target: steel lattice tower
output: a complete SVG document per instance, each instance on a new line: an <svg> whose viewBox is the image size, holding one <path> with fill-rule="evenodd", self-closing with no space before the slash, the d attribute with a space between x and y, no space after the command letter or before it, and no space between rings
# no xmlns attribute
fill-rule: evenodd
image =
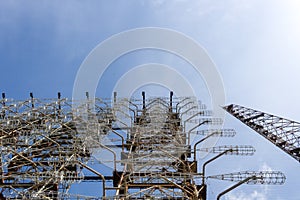
<svg viewBox="0 0 300 200"><path fill-rule="evenodd" d="M221 119L211 117L212 113L202 104L192 97L174 98L172 91L169 98L156 97L148 99L143 91L141 99L129 99L117 98L116 92L114 99L89 99L88 92L86 99L79 101L73 101L61 97L59 92L57 99L36 99L30 93L30 99L23 101L16 101L6 98L4 93L0 105L0 120L1 168L0 199L202 199L206 199L207 186L205 180L209 178L237 181L237 185L244 183L269 184L282 184L286 178L279 172L247 172L210 176L206 176L205 171L206 165L223 155L253 155L255 149L249 145L239 146L230 145L202 148L198 149L197 145L210 137L216 136L231 137L235 135L234 130L215 128L219 124L223 124ZM78 194L73 194L69 191L73 183L94 181L101 184L101 195L94 197ZM204 163L197 161L196 151L203 151L219 154ZM105 175L93 165L103 166L106 162L111 164L111 175ZM102 152L95 156L100 148ZM198 140L195 144L194 139ZM225 191L218 196L223 195Z"/></svg>
<svg viewBox="0 0 300 200"><path fill-rule="evenodd" d="M245 124L251 128L271 142L285 152L291 156L299 162L300 162L300 123L270 114L259 111L249 108L238 105L231 104L223 108L224 109Z"/></svg>

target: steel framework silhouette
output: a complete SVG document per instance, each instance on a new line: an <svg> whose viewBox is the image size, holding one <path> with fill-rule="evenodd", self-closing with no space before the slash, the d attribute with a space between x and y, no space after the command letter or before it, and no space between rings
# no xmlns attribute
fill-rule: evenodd
<svg viewBox="0 0 300 200"><path fill-rule="evenodd" d="M17 101L6 98L4 92L0 104L0 122L1 166L0 199L202 199L206 199L206 178L213 178L236 181L240 184L256 180L256 184L283 184L285 179L283 173L261 172L242 172L243 176L238 176L234 173L220 176L205 176L205 168L207 164L224 155L252 155L255 151L253 147L248 145L231 145L201 148L197 150L197 145L210 137L218 136L233 137L236 132L232 129L221 129L216 126L222 124L222 119L211 117L212 113L203 104L192 97L174 98L172 91L169 98L146 98L144 91L141 99L131 99L117 98L116 92L113 99L89 99L88 92L85 99L80 101L70 100L61 97L59 92L57 99L40 99L34 98L32 92L29 99L24 101ZM73 183L92 182L101 182L101 191L98 196L92 197L88 195L76 194L70 190ZM202 164L202 172L200 163L197 159L197 151L216 153L216 156ZM105 165L110 167L112 173L107 175L101 170ZM273 181L273 176L279 181Z"/></svg>
<svg viewBox="0 0 300 200"><path fill-rule="evenodd" d="M251 128L271 142L285 152L291 156L299 162L300 162L300 123L280 117L259 111L249 108L238 105L231 104L223 108L224 109L245 124Z"/></svg>

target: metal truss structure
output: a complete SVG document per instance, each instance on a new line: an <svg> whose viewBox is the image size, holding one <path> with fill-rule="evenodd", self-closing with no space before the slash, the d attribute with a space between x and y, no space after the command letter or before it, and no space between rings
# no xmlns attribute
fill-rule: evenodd
<svg viewBox="0 0 300 200"><path fill-rule="evenodd" d="M300 123L280 117L269 114L263 112L248 108L238 105L230 104L232 105L225 106L224 109L245 124L264 137L278 147L291 156L299 162L300 162Z"/></svg>
<svg viewBox="0 0 300 200"><path fill-rule="evenodd" d="M225 174L218 175L208 176L208 178L223 180L225 180L235 182L239 182L244 180L250 177L254 177L246 182L248 184L268 184L279 185L284 184L284 183L286 179L285 175L281 172L277 171L258 171L260 172L252 171L243 171L245 172L240 172Z"/></svg>
<svg viewBox="0 0 300 200"><path fill-rule="evenodd" d="M77 182L83 179L82 168L80 167L86 163L90 156L90 152L84 145L75 127L71 106L66 99L48 100L38 100L33 98L25 101L16 101L4 99L1 104L0 128L1 160L1 167L0 171L1 175L1 198L20 199L54 199L58 198L58 192L66 193L71 183Z"/></svg>
<svg viewBox="0 0 300 200"><path fill-rule="evenodd" d="M235 146L229 145L225 145L223 146L219 146L204 148L200 148L199 151L209 152L211 153L215 153L219 154L228 150L231 150L226 153L226 154L229 155L253 155L255 153L255 149L252 146L248 145L243 145Z"/></svg>
<svg viewBox="0 0 300 200"><path fill-rule="evenodd" d="M196 149L197 145L211 136L232 137L236 134L233 129L221 129L216 126L222 124L221 119L211 117L212 112L207 110L205 106L192 97L174 98L172 91L169 98L146 98L144 91L141 99L120 99L115 95L114 99L89 99L88 92L86 100L79 101L69 100L61 97L59 92L57 99L36 99L30 93L30 99L23 101L16 101L6 98L4 93L0 102L0 164L0 199L201 199L205 200L207 187L205 178L221 178L205 176L204 172L206 164L223 155L252 155L255 150L250 145L238 146L231 145ZM93 182L102 183L101 191L99 197L94 197L70 193L72 183ZM197 150L219 154L205 163L202 172L198 172L199 164L196 155ZM108 166L111 170L111 175L106 175L96 167ZM232 177L236 180L236 175L232 174L222 177ZM273 177L282 178L281 174L277 173ZM269 177L260 176L262 180Z"/></svg>
<svg viewBox="0 0 300 200"><path fill-rule="evenodd" d="M285 175L281 172L275 171L262 171L258 172L250 171L246 171L242 172L232 173L226 174L211 176L207 177L209 178L238 182L222 192L217 196L217 200L220 200L221 196L222 196L227 193L241 185L245 183L248 184L266 184L279 185L284 184L284 183L286 179Z"/></svg>
<svg viewBox="0 0 300 200"><path fill-rule="evenodd" d="M201 199L204 195L206 190L197 183L197 179L201 179L201 174L197 173L197 162L187 160L191 155L191 149L189 143L192 133L188 125L194 126L193 124L216 124L221 122L218 119L208 120L209 112L200 112L198 109L198 102L191 98L186 98L178 99L172 98L172 92L170 98L165 99L161 98L152 98L146 99L143 92L143 102L131 101L129 106L135 116L133 124L130 129L130 133L127 133L126 149L123 153L122 163L124 167L116 181L115 187L118 199L143 199L147 198L152 199L156 198L169 199ZM122 101L116 104L123 104Z"/></svg>

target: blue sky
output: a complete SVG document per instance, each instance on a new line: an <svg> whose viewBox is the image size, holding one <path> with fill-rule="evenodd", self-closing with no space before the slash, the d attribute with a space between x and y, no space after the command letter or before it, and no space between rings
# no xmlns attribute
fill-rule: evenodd
<svg viewBox="0 0 300 200"><path fill-rule="evenodd" d="M65 96L71 97L73 85L78 68L85 58L96 45L112 35L129 29L150 26L167 28L182 32L195 40L205 48L217 67L222 77L226 92L226 102L244 105L298 121L300 121L299 90L300 58L299 54L300 50L300 3L296 0L281 1L277 0L253 1L239 0L217 1L202 0L196 1L177 0L171 1L158 0L148 1L60 1L56 0L48 1L26 1L0 0L0 92L7 92L7 97L22 99L29 97L29 92L34 92L35 97L55 97L58 90ZM252 194L252 199L298 199L299 174L300 168L298 163L274 147L262 138L228 115L225 126L236 128L238 134L232 143L251 144L257 148L256 156L249 158L231 157L225 162L221 162L225 170L219 170L218 163L210 165L216 170L207 171L213 174L222 171L226 172L240 170L269 168L283 171L287 176L287 183L283 186L264 187L256 186L243 186L231 194L231 199L245 199ZM212 180L211 187L218 191L228 187L230 183L221 184ZM209 192L209 197L214 197L216 193ZM143 62L142 58L138 63ZM236 166L240 168L235 170Z"/></svg>

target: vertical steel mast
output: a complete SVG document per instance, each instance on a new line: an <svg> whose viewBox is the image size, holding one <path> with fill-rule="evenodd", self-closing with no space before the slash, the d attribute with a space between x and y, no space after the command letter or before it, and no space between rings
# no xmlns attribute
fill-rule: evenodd
<svg viewBox="0 0 300 200"><path fill-rule="evenodd" d="M146 198L181 199L202 199L201 194L201 185L197 185L196 180L200 178L200 174L197 174L197 165L196 161L189 161L188 159L191 155L191 148L189 142L189 135L184 130L182 119L185 110L187 115L196 110L197 106L193 98L174 99L171 91L169 99L163 98L150 98L146 99L144 91L142 94L143 98L141 104L138 101L134 102L129 102L135 106L134 122L129 131L126 143L126 149L122 155L122 162L124 166L124 171L115 173L114 180L117 188L116 195L121 199L142 199Z"/></svg>

